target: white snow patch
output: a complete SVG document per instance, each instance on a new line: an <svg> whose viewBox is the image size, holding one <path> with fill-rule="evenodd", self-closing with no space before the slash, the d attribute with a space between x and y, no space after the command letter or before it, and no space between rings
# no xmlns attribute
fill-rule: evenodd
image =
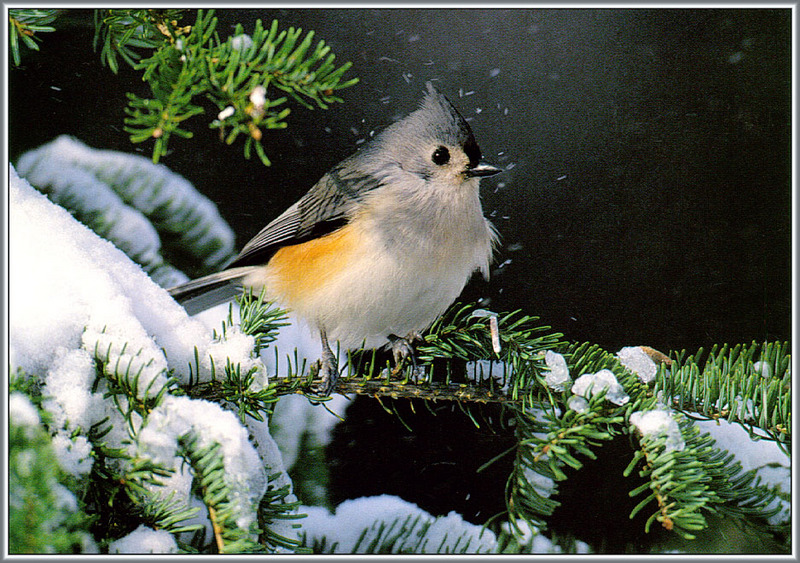
<svg viewBox="0 0 800 563"><path fill-rule="evenodd" d="M52 444L56 457L61 468L68 473L77 477L88 474L91 470L93 465L94 459L91 455L92 445L85 436L77 436L71 439L68 435L63 432L58 432L52 439Z"/></svg>
<svg viewBox="0 0 800 563"><path fill-rule="evenodd" d="M9 420L17 425L32 426L37 426L40 422L40 418L37 409L28 398L22 393L17 391L10 394L8 401Z"/></svg>
<svg viewBox="0 0 800 563"><path fill-rule="evenodd" d="M545 382L549 387L555 391L563 391L569 384L571 380L566 360L563 355L548 350L545 355L545 362L549 371L545 373Z"/></svg>
<svg viewBox="0 0 800 563"><path fill-rule="evenodd" d="M735 460L740 462L744 471L753 471L761 477L763 485L776 488L787 494L791 494L791 459L778 446L776 442L766 439L753 440L746 429L739 425L725 420L707 420L695 422L701 430L710 434L714 439L718 448L726 450L735 456ZM791 504L782 500L774 501L781 505L781 511L769 519L771 524L776 524L787 521L791 514Z"/></svg>
<svg viewBox="0 0 800 563"><path fill-rule="evenodd" d="M662 436L666 436L665 451L680 451L684 449L685 443L681 434L680 428L671 411L658 409L649 411L638 411L631 414L630 421L642 435L655 438Z"/></svg>
<svg viewBox="0 0 800 563"><path fill-rule="evenodd" d="M364 553L367 547L374 542L378 545L389 538L393 540L392 553L489 553L497 549L497 540L492 532L481 527L464 521L462 517L453 512L443 517L436 518L413 504L391 495L372 496L345 501L338 506L334 515L321 507L302 507L301 511L309 516L302 521L306 545L312 545L325 539L326 545L332 547L332 552L338 554Z"/></svg>
<svg viewBox="0 0 800 563"><path fill-rule="evenodd" d="M253 45L253 41L250 35L246 34L239 34L231 38L231 45L232 49L242 51L249 49Z"/></svg>
<svg viewBox="0 0 800 563"><path fill-rule="evenodd" d="M656 364L639 346L623 347L617 354L620 363L638 376L641 381L645 383L649 383L655 379L658 369Z"/></svg>
<svg viewBox="0 0 800 563"><path fill-rule="evenodd" d="M172 534L163 530L154 530L141 524L138 528L126 536L115 541L109 545L109 553L114 554L173 554L178 553L178 546Z"/></svg>
<svg viewBox="0 0 800 563"><path fill-rule="evenodd" d="M756 361L753 365L754 372L759 374L765 379L771 378L773 374L772 371L772 367L769 362L761 361Z"/></svg>
<svg viewBox="0 0 800 563"><path fill-rule="evenodd" d="M571 389L573 394L581 396L585 398L589 398L598 394L605 389L606 391L605 399L620 406L627 404L630 398L625 392L623 387L617 380L613 372L607 369L603 369L596 373L592 374L583 374L576 380Z"/></svg>
<svg viewBox="0 0 800 563"><path fill-rule="evenodd" d="M572 410L578 413L582 413L587 412L588 408L588 401L583 397L576 395L572 395L567 401L567 407Z"/></svg>
<svg viewBox="0 0 800 563"><path fill-rule="evenodd" d="M106 358L127 362L136 369L142 368L148 378L160 378L158 370L164 367L174 368L177 375L187 378L194 356L194 346L211 342L208 332L200 323L189 318L181 307L122 252L77 222L63 209L55 205L20 179L11 166L10 171L9 303L10 347L16 366L31 374L43 374L54 364L58 354L82 347L91 354L97 353ZM86 364L79 358L69 358L76 370L79 382L86 380Z"/></svg>
<svg viewBox="0 0 800 563"><path fill-rule="evenodd" d="M237 513L237 525L245 529L255 521L255 505L266 492L267 478L263 461L248 438L248 431L233 413L222 409L219 405L206 401L168 395L149 415L145 424L138 434L137 441L141 454L148 455L157 462L175 469L184 462L177 454L178 440L191 432L200 438L200 448L216 443L221 446L224 459L225 479L233 494L232 502Z"/></svg>

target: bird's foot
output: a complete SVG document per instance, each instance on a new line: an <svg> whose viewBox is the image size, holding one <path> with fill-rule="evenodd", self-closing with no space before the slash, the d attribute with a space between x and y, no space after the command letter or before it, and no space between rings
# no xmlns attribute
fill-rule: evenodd
<svg viewBox="0 0 800 563"><path fill-rule="evenodd" d="M315 375L320 377L321 381L311 389L319 396L330 396L333 392L339 379L339 368L337 359L329 347L324 345L321 358L313 364L312 369L316 372Z"/></svg>
<svg viewBox="0 0 800 563"><path fill-rule="evenodd" d="M407 360L411 361L414 371L417 371L416 353L413 344L414 341L421 341L422 339L418 333L412 332L404 338L392 334L388 336L395 364L390 375L395 376L401 372Z"/></svg>

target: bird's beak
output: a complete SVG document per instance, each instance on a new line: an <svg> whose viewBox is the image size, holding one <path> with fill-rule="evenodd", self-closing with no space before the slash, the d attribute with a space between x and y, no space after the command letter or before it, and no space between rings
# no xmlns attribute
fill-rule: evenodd
<svg viewBox="0 0 800 563"><path fill-rule="evenodd" d="M480 162L480 163L473 167L466 170L466 177L487 177L492 176L501 172L502 170L489 164L484 162Z"/></svg>

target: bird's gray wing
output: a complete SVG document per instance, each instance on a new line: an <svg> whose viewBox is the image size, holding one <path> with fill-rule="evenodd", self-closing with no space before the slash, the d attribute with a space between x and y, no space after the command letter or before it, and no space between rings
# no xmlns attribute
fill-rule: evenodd
<svg viewBox="0 0 800 563"><path fill-rule="evenodd" d="M381 180L360 172L345 161L327 173L299 200L266 226L245 245L240 253L226 268L261 264L266 263L279 248L323 236L343 226L349 219L352 211L365 193L379 187Z"/></svg>

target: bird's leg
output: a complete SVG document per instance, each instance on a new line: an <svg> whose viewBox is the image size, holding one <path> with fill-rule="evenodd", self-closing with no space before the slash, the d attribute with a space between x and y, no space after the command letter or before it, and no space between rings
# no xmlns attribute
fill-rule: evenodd
<svg viewBox="0 0 800 563"><path fill-rule="evenodd" d="M335 388L339 378L339 369L337 359L330 347L325 330L320 328L320 333L322 348L322 352L320 360L316 363L321 380L317 388L318 394L327 396L331 394Z"/></svg>
<svg viewBox="0 0 800 563"><path fill-rule="evenodd" d="M405 361L410 359L415 372L417 369L416 356L412 341L421 339L418 333L411 333L404 338L393 334L388 335L395 365L391 375L397 375L402 368Z"/></svg>

